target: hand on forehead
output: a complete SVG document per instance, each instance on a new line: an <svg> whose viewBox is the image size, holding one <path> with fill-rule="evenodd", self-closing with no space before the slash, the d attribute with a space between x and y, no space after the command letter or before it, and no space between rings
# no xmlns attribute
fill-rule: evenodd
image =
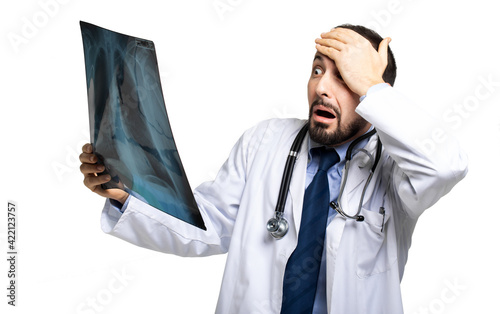
<svg viewBox="0 0 500 314"><path fill-rule="evenodd" d="M333 60L345 82L352 91L359 95L365 95L368 88L376 84L384 82L382 76L387 65L388 61L388 45L391 39L386 37L379 45L378 50L373 47L371 42L355 31L345 28L338 27L321 34L321 38L315 39L317 51L322 54Z"/></svg>
<svg viewBox="0 0 500 314"><path fill-rule="evenodd" d="M351 29L339 27L335 28L334 28L327 32L322 33L321 35L324 35L325 38L335 38L341 41L346 41L346 42L354 40L361 41L366 41L366 39L355 31Z"/></svg>
<svg viewBox="0 0 500 314"><path fill-rule="evenodd" d="M327 32L321 33L320 37L323 41L323 43L330 47L340 51L348 45L354 45L356 46L361 45L365 45L373 47L369 40L364 37L355 31L350 29L338 27L339 28L334 28Z"/></svg>

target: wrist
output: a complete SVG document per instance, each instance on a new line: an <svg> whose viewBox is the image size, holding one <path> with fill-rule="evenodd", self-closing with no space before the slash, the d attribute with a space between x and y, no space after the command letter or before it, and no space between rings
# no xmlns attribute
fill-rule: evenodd
<svg viewBox="0 0 500 314"><path fill-rule="evenodd" d="M124 191L124 194L121 196L116 198L115 200L119 202L123 205L125 203L129 196L129 193L128 193Z"/></svg>
<svg viewBox="0 0 500 314"><path fill-rule="evenodd" d="M378 91L386 88L392 86L388 83L384 83L379 83L370 87L366 93L366 94L361 96L359 99L360 103L361 102L369 95L378 92Z"/></svg>
<svg viewBox="0 0 500 314"><path fill-rule="evenodd" d="M363 96L367 95L368 90L372 87L379 84L384 83L385 83L383 79L379 78L381 79L375 79L368 81L359 88L359 93L357 93L358 95Z"/></svg>

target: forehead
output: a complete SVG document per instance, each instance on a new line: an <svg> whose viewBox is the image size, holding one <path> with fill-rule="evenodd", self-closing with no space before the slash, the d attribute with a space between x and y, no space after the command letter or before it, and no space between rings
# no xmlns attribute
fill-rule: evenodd
<svg viewBox="0 0 500 314"><path fill-rule="evenodd" d="M313 64L322 64L327 66L331 66L335 67L335 62L331 59L323 54L319 53L321 52L316 52L316 53L313 60Z"/></svg>

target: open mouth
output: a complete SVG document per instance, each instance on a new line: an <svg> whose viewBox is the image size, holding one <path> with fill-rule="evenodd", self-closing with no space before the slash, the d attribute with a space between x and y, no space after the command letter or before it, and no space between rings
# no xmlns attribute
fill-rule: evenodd
<svg viewBox="0 0 500 314"><path fill-rule="evenodd" d="M326 123L332 123L336 118L336 116L333 110L322 105L317 105L313 110L313 117L317 122Z"/></svg>

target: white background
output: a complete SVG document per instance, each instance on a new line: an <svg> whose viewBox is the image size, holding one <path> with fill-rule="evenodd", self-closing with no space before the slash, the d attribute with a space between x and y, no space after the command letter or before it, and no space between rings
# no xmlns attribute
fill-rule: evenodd
<svg viewBox="0 0 500 314"><path fill-rule="evenodd" d="M500 115L499 17L493 1L481 0L466 2L419 0L336 1L232 0L149 1L121 1L31 0L2 2L0 10L1 36L1 115L0 248L0 313L214 313L226 256L203 258L181 258L142 249L101 233L99 222L103 199L91 193L83 186L77 158L81 147L89 138L85 75L82 44L78 21L82 20L123 33L153 40L156 45L167 109L178 148L192 187L213 178L241 133L261 120L274 117L307 117L306 86L314 53L314 40L322 32L345 22L366 25L393 39L391 44L399 67L395 87L429 110L437 119L435 129L446 129L459 139L469 156L469 174L455 189L421 217L414 234L402 287L406 313L498 313L499 249L499 207L496 197L499 193ZM18 298L16 308L7 305L7 204L9 200L18 202ZM489 89L482 82L493 81Z"/></svg>

